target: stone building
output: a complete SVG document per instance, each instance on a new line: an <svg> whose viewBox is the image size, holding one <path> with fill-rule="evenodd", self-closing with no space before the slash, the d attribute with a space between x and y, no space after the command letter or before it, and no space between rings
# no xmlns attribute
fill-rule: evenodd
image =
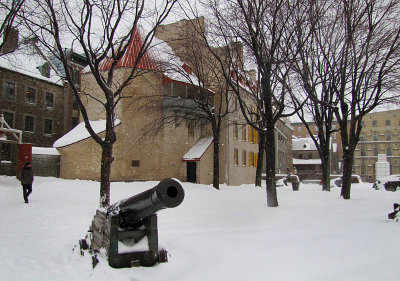
<svg viewBox="0 0 400 281"><path fill-rule="evenodd" d="M362 129L359 142L356 149L355 154L353 168L353 173L361 176L364 181L374 181L376 177L375 164L378 160L378 154L385 154L387 160L390 164L390 170L391 174L400 174L400 168L400 110L393 110L369 113L363 118ZM341 162L343 150L341 144L340 131L332 136L332 144L337 145L338 171L340 173ZM303 123L291 123L294 128L293 135L297 137L306 137L308 134ZM311 129L317 132L317 128L313 123L309 123Z"/></svg>
<svg viewBox="0 0 400 281"><path fill-rule="evenodd" d="M356 149L353 168L353 172L360 175L363 179L363 180L374 181L376 176L375 164L378 160L378 154L386 154L386 158L390 165L390 174L400 174L400 110L398 109L394 110L370 113L363 118L363 128L361 133L359 142Z"/></svg>
<svg viewBox="0 0 400 281"><path fill-rule="evenodd" d="M132 99L122 99L119 103L116 112L118 120L116 124L117 141L114 145L113 154L114 158L111 174L112 181L130 180L160 180L167 177L174 177L184 181L211 184L213 177L213 137L210 124L204 123L200 117L202 113L191 109L191 92L196 91L196 87L178 73L185 68L190 76L190 67L183 62L179 71L173 72L160 71L152 64L159 59L160 52L156 50L146 56L139 68L149 70L142 76L134 79L132 83L123 90L127 96L132 96ZM255 182L255 177L258 148L258 139L254 130L245 123L239 109L224 118L221 132L220 147L220 182L235 185ZM54 144L61 155L61 177L99 180L101 149L84 131L84 126L81 124ZM182 58L179 54L183 45L174 45L174 34L191 24L185 20L178 23L162 26L157 34L157 46L178 58ZM184 104L192 118L165 124L153 135L148 133L153 128L149 125L180 108ZM98 104L88 100L86 105L90 120L95 120L100 137L104 132L104 111ZM81 77L83 90L94 95L99 92L91 74L84 71ZM115 72L117 76L124 77L130 70L131 65L128 59L123 58L120 65ZM248 102L251 102L251 94L246 89L245 83L240 83L241 91L248 96ZM125 56L135 57L135 49L133 45ZM235 107L235 99L230 99L227 106ZM140 40L141 34L137 32L132 42ZM146 99L136 99L139 97L146 97Z"/></svg>
<svg viewBox="0 0 400 281"><path fill-rule="evenodd" d="M337 174L341 173L342 161L342 154L343 152L341 140L340 131L331 134L331 148L332 146L331 155L331 174ZM293 138L299 138L297 139L307 138L311 138L305 126L302 122L292 122L291 124L293 127ZM308 125L313 133L316 137L318 132L318 128L314 122L308 122ZM338 124L334 121L332 125L333 130L339 128Z"/></svg>
<svg viewBox="0 0 400 281"><path fill-rule="evenodd" d="M320 155L314 142L311 137L303 138L296 138L298 137L292 139L293 159L293 166L297 174L301 180L322 180L322 171ZM331 171L335 172L335 169L337 161L337 149L336 145L332 143L330 153Z"/></svg>

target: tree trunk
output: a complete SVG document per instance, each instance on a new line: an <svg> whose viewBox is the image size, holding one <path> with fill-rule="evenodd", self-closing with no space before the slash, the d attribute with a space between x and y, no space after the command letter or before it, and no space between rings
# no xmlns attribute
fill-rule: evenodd
<svg viewBox="0 0 400 281"><path fill-rule="evenodd" d="M110 202L110 185L111 165L113 160L112 153L113 147L113 143L105 141L102 146L101 172L100 195L100 207L102 207L106 208L109 206Z"/></svg>
<svg viewBox="0 0 400 281"><path fill-rule="evenodd" d="M219 189L219 137L220 139L219 133L214 133L214 143L213 162L213 186L215 189Z"/></svg>
<svg viewBox="0 0 400 281"><path fill-rule="evenodd" d="M257 163L256 176L255 185L259 187L261 187L262 174L263 168L263 158L265 150L265 135L259 133L259 149Z"/></svg>
<svg viewBox="0 0 400 281"><path fill-rule="evenodd" d="M343 152L343 167L342 182L341 197L342 195L344 199L350 199L351 185L352 168L353 164L354 151L352 151L347 148Z"/></svg>
<svg viewBox="0 0 400 281"><path fill-rule="evenodd" d="M324 154L322 158L321 156L322 166L321 164L322 172L322 190L325 191L330 191L330 172L331 174L330 167L330 153L329 148L327 151L323 152Z"/></svg>
<svg viewBox="0 0 400 281"><path fill-rule="evenodd" d="M265 142L266 162L266 183L267 203L268 207L277 207L278 203L276 187L275 176L275 138L274 127L267 129Z"/></svg>

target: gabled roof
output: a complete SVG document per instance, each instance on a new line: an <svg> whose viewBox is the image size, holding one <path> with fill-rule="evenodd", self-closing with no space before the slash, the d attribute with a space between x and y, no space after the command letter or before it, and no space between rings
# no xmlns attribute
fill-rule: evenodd
<svg viewBox="0 0 400 281"><path fill-rule="evenodd" d="M133 29L133 35L131 39L128 43L127 49L125 53L122 57L117 63L116 68L126 67L131 68L135 66L137 55L140 51L141 47L143 44L142 36L138 28ZM136 68L143 69L154 70L158 66L154 58L148 50L143 56L139 62ZM100 63L99 68L101 71L110 69L112 62L112 58L108 58Z"/></svg>
<svg viewBox="0 0 400 281"><path fill-rule="evenodd" d="M10 53L6 54L2 54L0 57L0 68L2 68L22 74L40 80L55 84L60 86L64 86L62 79L54 70L50 68L50 77L43 76L39 69L47 62L33 47L33 46L29 44L22 44L14 51Z"/></svg>
<svg viewBox="0 0 400 281"><path fill-rule="evenodd" d="M192 73L186 72L185 65L166 42L156 37L154 37L148 49L139 62L137 66L138 69L155 70L160 72L164 75L163 84L167 83L176 82L187 85L191 85L199 87L201 86L199 79ZM128 46L126 52L116 65L116 68L133 68L135 65L136 59L143 43L143 36L139 28L134 28L132 39L128 42ZM99 70L107 70L111 68L112 60L110 57L100 63ZM89 73L90 69L88 65L81 73Z"/></svg>

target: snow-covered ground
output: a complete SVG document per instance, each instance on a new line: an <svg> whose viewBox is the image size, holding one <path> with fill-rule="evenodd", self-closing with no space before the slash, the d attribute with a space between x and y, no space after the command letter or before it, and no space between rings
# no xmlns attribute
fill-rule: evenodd
<svg viewBox="0 0 400 281"><path fill-rule="evenodd" d="M199 281L206 280L326 280L400 280L399 256L400 252L400 224L387 219L387 214L393 210L393 202L400 202L400 192L390 192L372 189L370 184L353 184L352 189L352 199L346 201L339 197L340 191L337 187L330 192L322 192L320 186L302 184L299 191L293 191L288 187L278 187L279 208L267 208L265 190L251 186L231 187L224 186L218 191L209 186L184 183L186 195L184 202L177 208L159 211L159 244L169 251L169 262L150 268L113 269L109 267L106 260L102 257L97 268L92 269L90 255L81 256L78 250L73 250L79 239L83 238L90 224L98 204L99 183L90 181L66 180L47 177L36 177L29 205L23 203L21 187L15 177L0 176L0 280L55 280L59 281L92 280L127 280L131 281L154 280L160 281L191 280ZM153 186L155 182L136 183L111 183L111 202L126 198Z"/></svg>

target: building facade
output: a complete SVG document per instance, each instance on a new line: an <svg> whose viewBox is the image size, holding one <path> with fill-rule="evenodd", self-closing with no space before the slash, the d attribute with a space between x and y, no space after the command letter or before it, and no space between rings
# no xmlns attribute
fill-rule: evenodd
<svg viewBox="0 0 400 281"><path fill-rule="evenodd" d="M360 136L360 140L356 148L353 167L353 173L361 176L363 180L373 182L376 178L376 171L375 164L378 160L378 154L385 154L387 160L390 164L390 174L400 174L400 168L400 109L369 113L363 118L362 125L362 131ZM338 173L341 173L342 153L343 151L340 138L340 132L336 132L332 137L332 144L337 145ZM308 133L303 123L291 123L294 128L293 135L297 137L307 137ZM318 129L313 123L309 123L311 128L316 134Z"/></svg>
<svg viewBox="0 0 400 281"><path fill-rule="evenodd" d="M119 124L115 127L117 139L113 149L114 159L111 174L111 181L129 180L160 180L167 177L174 177L184 181L211 184L213 179L213 136L210 124L200 117L202 113L191 107L191 95L197 87L182 79L175 73L157 71L149 60L141 67L151 70L140 77L135 78L124 90L124 95L133 97L120 100L116 112ZM220 150L219 157L220 183L235 185L255 183L256 166L258 155L258 138L255 130L246 124L240 110L236 110L224 117L220 135ZM61 155L61 177L100 180L100 168L101 148L89 136L77 138L72 143L63 141L79 134L79 129L84 125L80 125L54 144ZM174 45L174 36L192 23L185 21L161 27L158 33L158 45L179 57L182 45ZM82 90L99 99L103 98L91 74L84 71L81 77L82 83ZM105 112L101 105L89 99L84 102L91 121L103 119ZM154 122L165 118L177 110L185 110L188 118L166 123L159 127L156 134L151 134L153 126L160 126ZM118 77L126 77L131 70L128 60L120 59L127 63L116 69L114 74ZM251 93L246 90L246 84L239 85L247 103L252 103ZM225 103L230 107L236 107L234 98ZM285 140L290 139L285 126L280 129L285 135ZM289 162L290 157L281 156L282 161ZM133 38L136 42L140 40L140 32ZM135 57L134 53L127 52L126 56ZM281 151L284 142L286 146L290 141L282 141ZM103 131L99 130L98 135L102 136ZM134 48L127 47L130 51L134 52ZM210 93L215 92L215 89L210 89Z"/></svg>
<svg viewBox="0 0 400 281"><path fill-rule="evenodd" d="M363 128L361 133L359 142L356 149L353 168L353 172L361 176L363 180L372 181L376 181L376 169L375 164L378 160L378 154L386 154L386 158L390 165L390 174L400 174L400 110L390 110L388 111L376 112L366 115L363 119Z"/></svg>
<svg viewBox="0 0 400 281"><path fill-rule="evenodd" d="M18 45L18 31L11 36L17 36L15 40L11 40L16 45L8 48L7 54L0 54L0 112L9 126L13 129L22 130L22 143L30 143L35 147L52 147L54 142L70 130L78 122L79 117L74 109L73 97L68 86L59 75L61 69L57 69L50 59L43 57L43 52L38 51L35 42L30 42ZM1 147L0 162L0 172L9 174L10 166L14 165L12 159L16 152L12 144L2 143ZM74 57L70 56L71 64L78 73L83 67L81 61L75 62Z"/></svg>

